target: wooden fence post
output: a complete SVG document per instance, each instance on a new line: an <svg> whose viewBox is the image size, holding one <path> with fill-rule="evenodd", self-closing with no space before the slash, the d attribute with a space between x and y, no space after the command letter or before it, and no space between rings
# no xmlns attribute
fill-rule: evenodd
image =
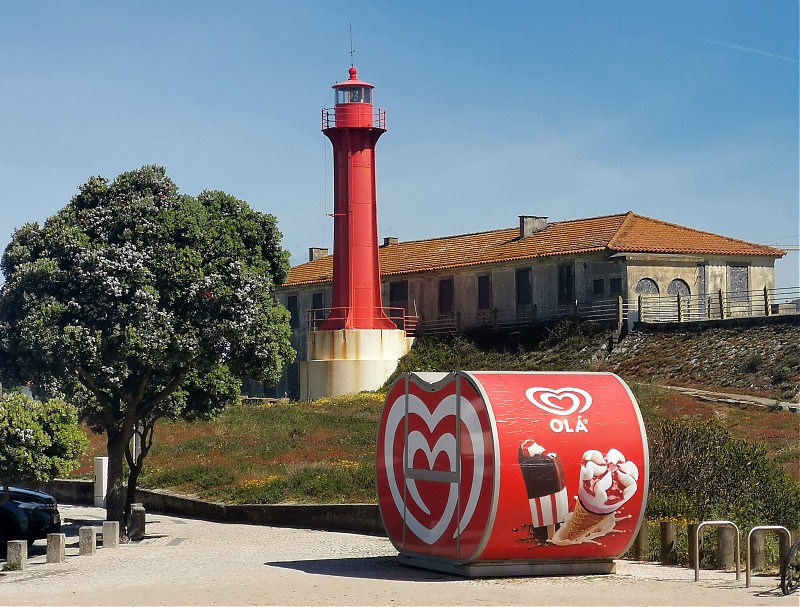
<svg viewBox="0 0 800 607"><path fill-rule="evenodd" d="M769 317L770 313L769 298L768 290L766 286L765 285L763 290L764 302L764 315Z"/></svg>
<svg viewBox="0 0 800 607"><path fill-rule="evenodd" d="M637 308L638 306L638 316L639 322L644 322L643 309L643 299L641 294L639 294L638 299Z"/></svg>
<svg viewBox="0 0 800 607"><path fill-rule="evenodd" d="M700 553L699 555L700 547L699 542L696 538L699 540L698 533L699 523L690 523L687 527L689 547L689 568L695 568L696 564L700 562ZM695 552L695 548L697 545L697 552Z"/></svg>
<svg viewBox="0 0 800 607"><path fill-rule="evenodd" d="M649 561L648 523L646 519L642 521L641 526L634 541L633 548L633 554L634 560L645 561Z"/></svg>
<svg viewBox="0 0 800 607"><path fill-rule="evenodd" d="M681 294L679 291L676 296L677 308L677 317L678 323L682 323L682 309Z"/></svg>
<svg viewBox="0 0 800 607"><path fill-rule="evenodd" d="M720 314L720 319L724 319L725 317L723 294L721 288L718 292L718 298Z"/></svg>
<svg viewBox="0 0 800 607"><path fill-rule="evenodd" d="M727 526L725 527L719 527L717 531L717 568L725 570L732 568L734 565L734 550L736 534L736 530L731 527Z"/></svg>
<svg viewBox="0 0 800 607"><path fill-rule="evenodd" d="M676 523L673 521L660 521L660 560L662 565L671 565L677 563L676 536Z"/></svg>

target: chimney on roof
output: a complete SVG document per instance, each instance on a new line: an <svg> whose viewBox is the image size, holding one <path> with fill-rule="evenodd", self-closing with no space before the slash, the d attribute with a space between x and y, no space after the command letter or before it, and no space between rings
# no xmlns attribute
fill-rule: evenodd
<svg viewBox="0 0 800 607"><path fill-rule="evenodd" d="M328 256L329 252L328 248L316 247L311 247L308 249L309 253L309 262Z"/></svg>
<svg viewBox="0 0 800 607"><path fill-rule="evenodd" d="M520 238L524 238L541 231L545 229L548 226L547 217L537 216L519 215L520 225Z"/></svg>
<svg viewBox="0 0 800 607"><path fill-rule="evenodd" d="M398 238L396 237L384 237L383 245L381 246L386 247L398 244Z"/></svg>

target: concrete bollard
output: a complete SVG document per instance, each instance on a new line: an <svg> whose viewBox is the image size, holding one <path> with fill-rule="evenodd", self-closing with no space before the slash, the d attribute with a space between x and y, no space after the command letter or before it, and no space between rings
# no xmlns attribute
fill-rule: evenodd
<svg viewBox="0 0 800 607"><path fill-rule="evenodd" d="M106 497L108 482L108 476L109 458L105 456L94 458L94 503L95 507L105 508L106 504Z"/></svg>
<svg viewBox="0 0 800 607"><path fill-rule="evenodd" d="M27 540L11 540L7 542L7 564L17 570L25 570L27 567Z"/></svg>
<svg viewBox="0 0 800 607"><path fill-rule="evenodd" d="M751 551L751 569L755 571L760 571L765 569L765 537L763 532L756 532L752 534L750 547Z"/></svg>
<svg viewBox="0 0 800 607"><path fill-rule="evenodd" d="M676 523L673 521L661 521L660 526L660 561L662 565L673 565L677 563L676 534Z"/></svg>
<svg viewBox="0 0 800 607"><path fill-rule="evenodd" d="M139 503L131 504L131 509L127 523L127 531L128 538L132 541L141 541L145 535L145 523L146 513L144 507Z"/></svg>
<svg viewBox="0 0 800 607"><path fill-rule="evenodd" d="M119 548L119 521L104 521L102 529L102 544L103 548Z"/></svg>
<svg viewBox="0 0 800 607"><path fill-rule="evenodd" d="M47 548L46 563L65 563L65 533L53 533L47 535Z"/></svg>
<svg viewBox="0 0 800 607"><path fill-rule="evenodd" d="M633 548L633 556L636 561L649 560L649 556L648 527L647 520L643 520L640 528L634 541Z"/></svg>
<svg viewBox="0 0 800 607"><path fill-rule="evenodd" d="M723 570L734 568L735 556L735 552L736 530L731 527L718 527L717 534L717 568Z"/></svg>
<svg viewBox="0 0 800 607"><path fill-rule="evenodd" d="M87 556L96 554L96 529L92 526L84 526L79 528L79 556Z"/></svg>

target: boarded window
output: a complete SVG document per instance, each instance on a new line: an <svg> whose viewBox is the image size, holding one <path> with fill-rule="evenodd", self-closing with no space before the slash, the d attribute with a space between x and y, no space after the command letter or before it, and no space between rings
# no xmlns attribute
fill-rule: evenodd
<svg viewBox="0 0 800 607"><path fill-rule="evenodd" d="M648 278L644 278L639 280L636 286L636 294L654 295L658 295L660 292L657 283L652 279Z"/></svg>
<svg viewBox="0 0 800 607"><path fill-rule="evenodd" d="M610 278L610 282L609 286L611 295L618 295L622 293L622 278L618 277Z"/></svg>
<svg viewBox="0 0 800 607"><path fill-rule="evenodd" d="M532 305L531 268L516 269L516 300L517 306L528 306Z"/></svg>
<svg viewBox="0 0 800 607"><path fill-rule="evenodd" d="M667 294L672 295L680 294L682 296L690 296L690 289L687 283L680 279L674 279L668 284Z"/></svg>
<svg viewBox="0 0 800 607"><path fill-rule="evenodd" d="M439 280L439 294L438 303L439 313L443 315L448 315L453 313L454 309L454 291L453 278Z"/></svg>
<svg viewBox="0 0 800 607"><path fill-rule="evenodd" d="M748 298L749 285L748 270L748 266L729 266L729 273L730 295L732 299L747 300Z"/></svg>
<svg viewBox="0 0 800 607"><path fill-rule="evenodd" d="M698 264L698 280L699 294L706 294L706 264Z"/></svg>
<svg viewBox="0 0 800 607"><path fill-rule="evenodd" d="M603 296L605 292L605 280L601 278L599 279L593 279L593 296Z"/></svg>
<svg viewBox="0 0 800 607"><path fill-rule="evenodd" d="M491 308L492 303L491 280L490 275L481 275L477 277L478 297L478 309L483 310Z"/></svg>

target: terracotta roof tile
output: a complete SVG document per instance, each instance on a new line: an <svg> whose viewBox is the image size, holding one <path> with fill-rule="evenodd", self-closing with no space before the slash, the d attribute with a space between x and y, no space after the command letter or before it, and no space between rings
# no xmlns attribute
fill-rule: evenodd
<svg viewBox="0 0 800 607"><path fill-rule="evenodd" d="M782 257L783 251L661 221L629 213L551 223L543 230L525 238L519 238L519 228L512 228L393 244L379 249L381 272L383 276L552 256L600 251L617 252L767 256ZM331 281L333 272L332 255L291 268L285 286Z"/></svg>

